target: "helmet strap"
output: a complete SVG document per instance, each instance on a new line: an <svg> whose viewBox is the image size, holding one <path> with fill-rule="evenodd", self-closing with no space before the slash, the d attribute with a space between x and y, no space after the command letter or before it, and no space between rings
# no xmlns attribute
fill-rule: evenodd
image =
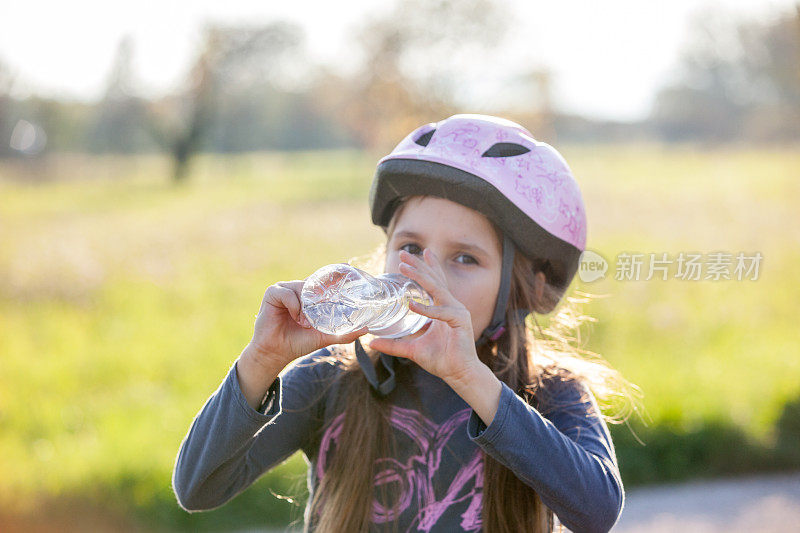
<svg viewBox="0 0 800 533"><path fill-rule="evenodd" d="M386 396L394 389L396 384L394 363L395 357L379 352L379 356L383 367L388 375L383 381L379 380L378 373L372 361L366 353L358 338L355 341L355 351L358 362L366 378L373 390L382 396Z"/></svg>
<svg viewBox="0 0 800 533"><path fill-rule="evenodd" d="M490 325L484 330L475 345L479 347L491 340L496 342L506 330L505 314L510 295L511 277L515 251L515 247L512 240L505 234L504 235L500 284L495 307Z"/></svg>

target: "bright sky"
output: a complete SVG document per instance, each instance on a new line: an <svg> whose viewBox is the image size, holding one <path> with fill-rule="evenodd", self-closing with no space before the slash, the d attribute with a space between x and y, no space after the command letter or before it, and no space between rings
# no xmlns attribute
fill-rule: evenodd
<svg viewBox="0 0 800 533"><path fill-rule="evenodd" d="M207 21L252 24L282 18L296 21L306 29L309 49L316 60L338 65L351 56L349 34L363 16L387 5L371 0L295 0L288 2L229 0L112 0L0 0L0 60L9 65L17 77L16 94L32 92L86 100L100 97L120 38L129 33L134 39L135 71L144 88L153 93L165 93L182 79L196 49L202 25ZM486 71L484 83L476 83L471 92L478 101L503 95L503 80L521 65L546 65L555 74L556 104L561 110L623 121L640 118L647 113L655 90L670 77L678 52L686 37L687 22L694 11L715 6L748 18L761 19L792 8L795 0L673 0L664 3L639 0L563 0L559 2L534 0L508 0L516 9L512 15L518 24L507 53Z"/></svg>

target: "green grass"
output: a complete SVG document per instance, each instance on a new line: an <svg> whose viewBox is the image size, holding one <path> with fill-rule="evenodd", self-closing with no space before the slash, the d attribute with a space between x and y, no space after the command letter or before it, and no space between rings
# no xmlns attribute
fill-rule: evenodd
<svg viewBox="0 0 800 533"><path fill-rule="evenodd" d="M290 506L268 492L298 494L301 517L305 464L298 454L220 510L190 516L177 508L170 487L170 472L180 444L193 418L248 341L264 289L276 281L305 277L319 266L369 253L383 236L369 221L367 197L376 158L352 152L200 156L190 182L176 187L166 179L167 162L158 157L94 158L63 156L41 170L57 179L27 186L1 178L25 175L18 165L0 164L0 472L0 518L54 502L78 501L171 528L221 529L287 521ZM581 182L590 219L588 246L613 263L619 252L761 252L764 256L758 281L602 281L578 286L591 293L612 295L589 304L585 311L599 320L589 328L586 347L601 354L643 390L648 426L634 426L648 446L637 445L626 426L613 427L624 476L635 483L726 471L711 464L721 444L735 438L752 446L748 468L770 468L769 451L777 437L775 427L784 406L800 395L796 325L800 290L793 280L800 257L798 218L800 156L796 150L717 150L613 145L564 147L563 152Z"/></svg>

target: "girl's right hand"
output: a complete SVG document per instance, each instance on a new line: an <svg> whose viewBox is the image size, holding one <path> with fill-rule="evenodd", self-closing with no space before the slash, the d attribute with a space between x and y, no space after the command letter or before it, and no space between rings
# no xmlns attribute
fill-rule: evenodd
<svg viewBox="0 0 800 533"><path fill-rule="evenodd" d="M334 344L348 344L368 332L367 326L353 333L340 336L325 334L313 328L302 312L300 296L304 280L277 282L266 290L255 322L254 333L249 345L260 355L274 362L276 360L284 364L324 347Z"/></svg>

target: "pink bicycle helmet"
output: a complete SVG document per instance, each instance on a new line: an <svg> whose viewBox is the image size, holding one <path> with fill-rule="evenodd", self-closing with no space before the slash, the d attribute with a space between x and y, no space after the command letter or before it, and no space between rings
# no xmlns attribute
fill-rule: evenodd
<svg viewBox="0 0 800 533"><path fill-rule="evenodd" d="M586 217L581 192L564 158L549 144L535 140L529 131L512 121L492 116L473 114L458 114L436 123L430 123L417 128L398 144L393 151L379 161L370 192L371 217L374 224L386 229L401 197L424 194L445 198L483 213L501 229L504 235L501 283L492 322L475 344L498 340L505 330L505 313L509 295L511 272L515 248L532 260L534 269L543 271L549 284L556 289L559 301L553 302L547 312L555 308L575 275L586 240ZM521 319L531 311L523 310Z"/></svg>

